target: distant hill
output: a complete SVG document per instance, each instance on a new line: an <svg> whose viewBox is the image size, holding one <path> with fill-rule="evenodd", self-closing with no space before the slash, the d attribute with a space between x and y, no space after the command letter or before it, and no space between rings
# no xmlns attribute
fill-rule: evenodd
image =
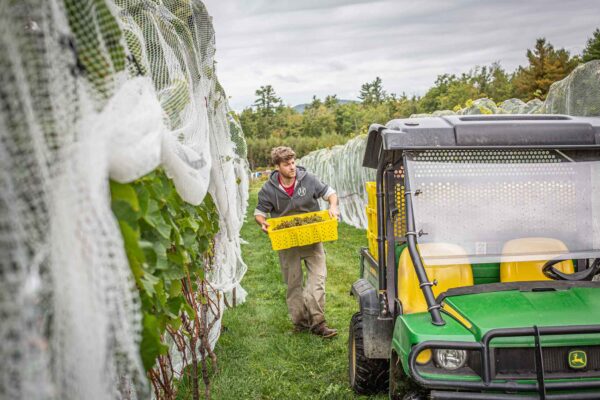
<svg viewBox="0 0 600 400"><path fill-rule="evenodd" d="M300 104L293 107L292 107L295 111L299 113L303 113L305 109L309 104L310 103L303 103L305 104ZM356 103L360 103L358 102L360 101L339 99L339 101L338 99L339 104Z"/></svg>

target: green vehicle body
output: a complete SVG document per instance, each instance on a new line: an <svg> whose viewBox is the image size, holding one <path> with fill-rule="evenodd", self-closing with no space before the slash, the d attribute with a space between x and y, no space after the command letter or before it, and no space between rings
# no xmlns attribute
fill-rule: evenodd
<svg viewBox="0 0 600 400"><path fill-rule="evenodd" d="M446 324L441 327L433 327L428 313L418 313L399 316L395 324L392 346L401 357L403 366L408 366L408 355L415 344L431 340L445 340L467 342L480 342L484 334L493 329L500 328L518 328L526 326L564 326L600 324L600 288L572 288L571 289L547 292L526 292L512 291L466 295L447 298L446 302L471 323L472 327L468 329L449 314L445 315ZM547 338L543 342L543 346L568 346L572 347L600 345L600 335L587 334L589 335L568 335ZM534 347L533 337L522 337L507 339L493 343L495 347ZM448 379L459 379L457 376ZM409 374L407 367L404 371Z"/></svg>
<svg viewBox="0 0 600 400"><path fill-rule="evenodd" d="M600 282L591 282L591 276L580 282L543 282L511 285L500 281L500 262L471 263L474 284L471 290L451 290L435 298L430 286L420 281L430 311L405 314L389 279L396 280L400 254L409 246L408 240L401 240L385 235L380 239L379 252L384 260L375 261L366 249L361 249L360 282L355 283L352 291L359 301L363 322L365 348L389 347L390 358L396 356L404 379L418 383L433 398L445 399L580 398L600 398ZM469 357L483 349L492 353L505 349L516 357L532 357L531 363L535 365L536 374L532 376L530 371L520 376L505 376L494 373L499 364L489 367L494 371L484 383L482 365L478 371L463 367L458 371L446 370L433 363L431 354L426 364L417 364L417 352L443 349L443 343L464 347ZM386 151L397 154L405 148L392 149L394 141L391 134L381 139L375 137L390 127L374 126L370 128L370 142L380 147L378 158L386 157ZM596 135L592 142L580 147L600 155L600 118L591 123ZM570 369L544 375L543 369L550 363L568 363ZM379 204L378 214L383 211L386 216L378 216L378 223L388 230L393 226L387 209ZM364 165L375 168L373 154L378 153L368 144ZM588 374L582 373L576 362L584 358L587 366L593 365ZM383 359L382 352L364 350L378 359ZM380 312L374 316L375 294ZM378 203L388 195L378 191ZM394 256L385 253L385 249L394 248ZM570 148L557 142L551 146ZM580 264L573 259L576 271ZM556 352L544 361L551 351ZM381 331L391 330L387 336ZM420 143L419 149L428 147ZM432 296L428 300L427 288ZM565 386L552 386L564 382ZM419 268L414 257L415 269ZM490 118L490 126L496 122ZM436 307L439 318L436 323ZM529 387L516 388L521 384Z"/></svg>
<svg viewBox="0 0 600 400"><path fill-rule="evenodd" d="M443 340L465 342L480 342L486 332L498 328L516 328L533 325L540 326L564 326L600 324L600 288L573 288L564 290L525 292L515 290L464 295L448 297L444 301L472 325L469 329L449 313L444 313L445 326L433 326L428 312L400 315L395 321L392 342L393 349L400 355L404 371L408 376L408 356L414 345L430 340ZM550 337L544 340L544 346L570 346L574 348L581 346L600 345L600 335L596 334L586 335L566 335L558 337ZM519 337L493 343L497 347L534 347L534 340L530 337ZM377 284L377 276L362 266L360 275L372 284ZM446 374L446 378L459 380L464 378ZM398 246L400 251L406 245Z"/></svg>

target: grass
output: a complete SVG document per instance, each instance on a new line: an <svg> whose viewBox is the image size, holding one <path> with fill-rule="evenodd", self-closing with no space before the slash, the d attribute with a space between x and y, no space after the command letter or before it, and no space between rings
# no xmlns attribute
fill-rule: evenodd
<svg viewBox="0 0 600 400"><path fill-rule="evenodd" d="M365 232L342 223L339 227L339 241L325 244L327 255L326 317L329 324L339 330L338 337L331 339L323 339L309 333L292 333L292 324L288 317L285 301L285 286L282 280L277 254L271 250L269 239L253 221L252 213L255 207L260 183L251 187L247 221L242 230L242 237L249 243L242 246L243 256L249 269L241 285L248 291L247 302L226 311L223 318L223 331L216 347L219 371L211 377L213 399L367 399L353 393L348 384L347 371L347 353L348 327L351 316L357 308L355 299L349 295L351 285L358 277L358 249L366 244ZM382 399L388 397L383 395L375 398Z"/></svg>

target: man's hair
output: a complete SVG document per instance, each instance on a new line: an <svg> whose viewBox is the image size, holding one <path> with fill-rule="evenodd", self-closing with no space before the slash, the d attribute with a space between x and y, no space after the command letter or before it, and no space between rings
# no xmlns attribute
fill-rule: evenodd
<svg viewBox="0 0 600 400"><path fill-rule="evenodd" d="M271 154L271 158L272 164L276 166L283 162L286 162L296 157L296 154L290 147L280 146L272 149Z"/></svg>

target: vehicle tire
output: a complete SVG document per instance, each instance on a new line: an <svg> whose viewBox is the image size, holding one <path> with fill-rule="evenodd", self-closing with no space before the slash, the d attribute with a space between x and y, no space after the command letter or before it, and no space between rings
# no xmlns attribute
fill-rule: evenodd
<svg viewBox="0 0 600 400"><path fill-rule="evenodd" d="M405 373L403 369L398 356L392 348L389 365L389 400L424 400L428 399L427 393L409 378Z"/></svg>
<svg viewBox="0 0 600 400"><path fill-rule="evenodd" d="M374 394L384 391L388 384L388 370L389 362L385 359L371 359L366 357L364 353L363 338L363 328L362 313L358 312L353 315L350 323L348 344L349 366L349 379L350 385L355 392L359 394Z"/></svg>
<svg viewBox="0 0 600 400"><path fill-rule="evenodd" d="M396 352L392 349L389 365L389 384L388 388L389 396L389 400L401 400L403 397L406 377L403 370Z"/></svg>

